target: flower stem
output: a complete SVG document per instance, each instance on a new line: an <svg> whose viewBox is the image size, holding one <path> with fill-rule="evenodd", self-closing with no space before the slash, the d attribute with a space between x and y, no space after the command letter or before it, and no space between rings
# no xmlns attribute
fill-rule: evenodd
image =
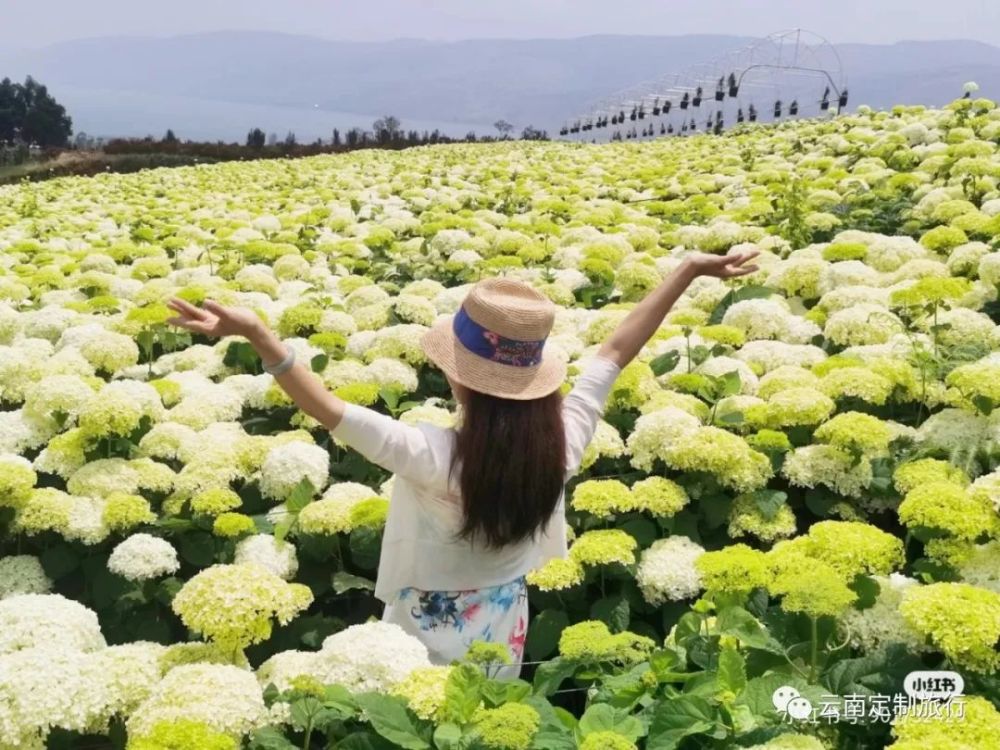
<svg viewBox="0 0 1000 750"><path fill-rule="evenodd" d="M811 622L811 644L810 659L809 682L814 683L816 676L816 668L818 657L818 625L817 618L814 616L810 618Z"/></svg>

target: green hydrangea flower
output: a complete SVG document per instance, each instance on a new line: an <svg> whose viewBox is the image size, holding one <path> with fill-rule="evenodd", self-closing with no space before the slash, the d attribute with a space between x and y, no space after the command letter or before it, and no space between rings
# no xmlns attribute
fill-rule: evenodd
<svg viewBox="0 0 1000 750"><path fill-rule="evenodd" d="M438 715L446 700L445 688L452 670L451 666L430 666L415 669L401 682L392 689L392 694L404 699L411 711L424 720L434 720Z"/></svg>
<svg viewBox="0 0 1000 750"><path fill-rule="evenodd" d="M916 487L935 482L949 482L961 487L967 487L970 481L967 474L961 469L944 460L929 458L925 458L906 462L898 466L893 473L893 482L895 487L900 493L905 494Z"/></svg>
<svg viewBox="0 0 1000 750"><path fill-rule="evenodd" d="M322 350L329 355L342 351L347 343L347 338L341 333L333 331L325 331L309 335L308 340L309 344Z"/></svg>
<svg viewBox="0 0 1000 750"><path fill-rule="evenodd" d="M856 260L864 261L868 253L868 248L864 243L841 242L835 242L827 246L822 253L823 259L829 262Z"/></svg>
<svg viewBox="0 0 1000 750"><path fill-rule="evenodd" d="M785 570L766 586L770 593L782 597L781 606L785 611L804 614L811 617L830 616L838 616L856 601L858 595L847 586L842 575L833 566L817 560L813 560L801 568Z"/></svg>
<svg viewBox="0 0 1000 750"><path fill-rule="evenodd" d="M948 226L938 226L926 232L920 239L920 244L929 250L943 254L947 254L952 249L969 241L968 237L962 230Z"/></svg>
<svg viewBox="0 0 1000 750"><path fill-rule="evenodd" d="M809 555L830 565L847 581L859 574L886 575L902 566L904 559L903 543L899 538L872 525L857 521L837 521L829 520L814 523L807 534Z"/></svg>
<svg viewBox="0 0 1000 750"><path fill-rule="evenodd" d="M970 695L956 700L952 707L952 712L946 711L935 712L928 706L917 704L897 716L891 732L896 739L886 750L969 750L994 747L1000 731L1000 713L990 701L983 697ZM959 715L957 701L963 704Z"/></svg>
<svg viewBox="0 0 1000 750"><path fill-rule="evenodd" d="M952 404L972 410L983 410L987 413L991 412L994 406L1000 406L1000 364L983 361L960 366L951 371L944 380L950 388L948 395Z"/></svg>
<svg viewBox="0 0 1000 750"><path fill-rule="evenodd" d="M389 510L389 501L381 497L374 497L361 501L351 507L349 513L349 521L351 529L359 528L380 529L385 526L386 521Z"/></svg>
<svg viewBox="0 0 1000 750"><path fill-rule="evenodd" d="M635 552L637 545L636 539L621 529L600 529L585 532L575 541L569 551L570 559L583 566L594 566L616 564L628 566L635 564Z"/></svg>
<svg viewBox="0 0 1000 750"><path fill-rule="evenodd" d="M997 513L988 499L979 494L970 492L952 482L937 481L915 487L906 494L898 509L900 521L908 527L922 527L943 532L962 539L973 540L980 536L996 534L1000 528Z"/></svg>
<svg viewBox="0 0 1000 750"><path fill-rule="evenodd" d="M814 434L815 439L870 458L887 454L890 442L894 439L894 433L890 426L876 417L864 413L851 411L839 414L818 427Z"/></svg>
<svg viewBox="0 0 1000 750"><path fill-rule="evenodd" d="M730 510L727 533L733 538L751 536L766 542L772 542L777 539L793 536L796 530L796 516L787 504L781 504L771 518L762 511L753 493L737 495Z"/></svg>
<svg viewBox="0 0 1000 750"><path fill-rule="evenodd" d="M889 398L894 388L893 382L865 367L844 367L833 369L822 377L820 383L820 389L828 396L834 399L843 398L855 398L874 405L884 405Z"/></svg>
<svg viewBox="0 0 1000 750"><path fill-rule="evenodd" d="M971 289L971 282L967 279L956 277L945 277L931 276L920 279L908 287L894 291L890 297L891 304L898 307L922 306L956 300L969 293Z"/></svg>
<svg viewBox="0 0 1000 750"><path fill-rule="evenodd" d="M242 500L236 492L228 488L210 488L194 495L189 502L193 512L211 516L218 516L228 511L236 510L242 506Z"/></svg>
<svg viewBox="0 0 1000 750"><path fill-rule="evenodd" d="M719 324L713 325L701 326L696 329L696 333L704 339L735 348L741 347L745 342L745 335L742 330L734 326Z"/></svg>
<svg viewBox="0 0 1000 750"><path fill-rule="evenodd" d="M644 661L656 645L652 639L628 631L612 634L604 622L589 620L566 627L560 636L559 645L559 654L565 658L583 661L612 662L629 665Z"/></svg>
<svg viewBox="0 0 1000 750"><path fill-rule="evenodd" d="M175 381L160 378L148 382L159 393L161 400L165 406L170 407L175 405L182 399L181 385Z"/></svg>
<svg viewBox="0 0 1000 750"><path fill-rule="evenodd" d="M704 588L710 592L729 593L746 593L756 588L765 586L770 576L770 571L765 553L755 550L744 544L738 543L719 550L706 552L697 558L695 565L700 575Z"/></svg>
<svg viewBox="0 0 1000 750"><path fill-rule="evenodd" d="M542 591L559 591L567 589L582 583L584 576L584 569L581 564L574 559L552 558L541 567L528 573L526 577L526 582Z"/></svg>
<svg viewBox="0 0 1000 750"><path fill-rule="evenodd" d="M634 508L634 498L628 487L619 481L612 480L588 480L577 485L573 492L571 503L571 507L575 510L589 513L599 518L609 518L616 514L628 512Z"/></svg>
<svg viewBox="0 0 1000 750"><path fill-rule="evenodd" d="M579 750L637 750L637 746L627 738L612 731L596 731L588 734L579 745Z"/></svg>
<svg viewBox="0 0 1000 750"><path fill-rule="evenodd" d="M141 496L118 492L109 495L106 499L102 515L103 523L113 532L127 531L138 526L155 522L157 518L156 514L152 511L149 503Z"/></svg>
<svg viewBox="0 0 1000 750"><path fill-rule="evenodd" d="M199 750L237 750L238 746L236 741L233 737L214 731L202 722L185 720L162 722L156 723L148 734L130 739L128 743L128 750L191 750L195 748Z"/></svg>
<svg viewBox="0 0 1000 750"><path fill-rule="evenodd" d="M828 418L835 408L833 400L821 391L809 386L802 386L780 390L771 395L765 404L753 406L746 410L745 415L746 420L757 427L775 429L796 426L810 426L818 424Z"/></svg>
<svg viewBox="0 0 1000 750"><path fill-rule="evenodd" d="M611 403L619 408L626 409L632 409L637 408L646 402L660 390L653 371L647 363L639 361L633 361L622 370L612 387L610 398Z"/></svg>
<svg viewBox="0 0 1000 750"><path fill-rule="evenodd" d="M158 665L161 675L165 675L176 667L191 664L211 664L224 665L235 664L241 667L250 667L243 654L236 654L230 649L214 642L198 642L176 643L167 647L158 660Z"/></svg>
<svg viewBox="0 0 1000 750"><path fill-rule="evenodd" d="M175 316L174 312L163 303L156 303L133 308L125 315L125 330L137 332L144 329L148 329L166 325L167 320Z"/></svg>
<svg viewBox="0 0 1000 750"><path fill-rule="evenodd" d="M752 449L743 438L716 427L700 427L694 434L665 447L662 457L666 464L681 472L703 472L713 475L722 486L740 492L752 491L763 487L773 475L773 466L767 456Z"/></svg>
<svg viewBox="0 0 1000 750"><path fill-rule="evenodd" d="M1000 594L966 584L945 582L906 588L899 609L904 619L914 630L928 638L956 667L988 674L1000 668L1000 652L995 647L1000 638Z"/></svg>
<svg viewBox="0 0 1000 750"><path fill-rule="evenodd" d="M480 742L490 750L528 750L540 724L540 717L537 711L528 705L519 703L508 703L492 709L479 709L473 717L473 723Z"/></svg>
<svg viewBox="0 0 1000 750"><path fill-rule="evenodd" d="M632 502L633 509L648 513L657 517L672 517L686 506L690 502L686 491L679 484L663 477L653 476L636 482L631 488Z"/></svg>
<svg viewBox="0 0 1000 750"><path fill-rule="evenodd" d="M290 337L307 336L314 333L323 316L323 308L312 302L302 302L286 309L281 315L277 324L277 332L283 337Z"/></svg>
<svg viewBox="0 0 1000 750"><path fill-rule="evenodd" d="M490 666L512 664L512 658L509 648L505 644L477 640L472 643L462 660L475 664Z"/></svg>
<svg viewBox="0 0 1000 750"><path fill-rule="evenodd" d="M662 281L662 277L655 267L640 263L630 263L620 268L615 278L615 285L621 291L623 301L639 301L650 291L658 286Z"/></svg>
<svg viewBox="0 0 1000 750"><path fill-rule="evenodd" d="M256 526L252 518L244 514L232 512L224 512L217 516L213 523L212 533L217 536L227 538L236 538L256 531Z"/></svg>
<svg viewBox="0 0 1000 750"><path fill-rule="evenodd" d="M215 565L200 572L186 582L171 603L172 608L187 627L225 648L243 648L267 639L272 632L272 620L286 625L312 602L312 594L308 587L300 584L290 584L268 570L256 564L236 564L232 565Z"/></svg>
<svg viewBox="0 0 1000 750"><path fill-rule="evenodd" d="M334 394L346 402L363 406L370 406L376 403L379 398L380 386L376 383L351 383L334 389Z"/></svg>
<svg viewBox="0 0 1000 750"><path fill-rule="evenodd" d="M16 509L24 505L30 497L37 480L37 474L32 468L31 463L21 456L9 455L0 455L0 507L8 507Z"/></svg>
<svg viewBox="0 0 1000 750"><path fill-rule="evenodd" d="M746 441L753 449L765 453L784 453L792 450L792 445L787 435L783 432L775 430L766 429L762 429L755 433L747 436Z"/></svg>

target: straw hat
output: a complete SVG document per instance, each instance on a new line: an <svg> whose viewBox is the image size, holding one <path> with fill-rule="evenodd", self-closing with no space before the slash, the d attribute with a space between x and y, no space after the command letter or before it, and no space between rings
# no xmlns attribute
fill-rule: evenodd
<svg viewBox="0 0 1000 750"><path fill-rule="evenodd" d="M561 386L566 377L566 364L557 358L543 356L544 343L552 327L557 307L543 295L525 283L505 278L491 278L474 284L457 314L436 324L422 336L422 345L429 358L454 381L475 391L503 398L525 400L547 396Z"/></svg>

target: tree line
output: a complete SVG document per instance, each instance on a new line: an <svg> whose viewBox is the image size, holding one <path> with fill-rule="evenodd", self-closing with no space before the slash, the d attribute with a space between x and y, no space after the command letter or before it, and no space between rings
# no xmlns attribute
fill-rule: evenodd
<svg viewBox="0 0 1000 750"><path fill-rule="evenodd" d="M338 128L333 128L330 138L301 143L293 131L289 131L282 137L273 132L269 134L259 127L251 128L243 143L182 141L171 128L160 140L151 136L143 138L114 139L100 146L105 154L120 155L155 155L186 156L201 162L272 158L295 158L328 153L338 153L362 149L387 149L396 150L425 145L456 143L492 142L510 139L514 127L501 119L494 125L498 134L479 135L471 131L460 137L449 136L436 129L432 131L406 130L397 116L387 115L376 120L370 130L355 127L342 131ZM521 140L549 140L548 132L529 125L520 132Z"/></svg>
<svg viewBox="0 0 1000 750"><path fill-rule="evenodd" d="M370 129L355 127L343 131L334 127L329 138L300 143L293 130L282 137L255 127L250 129L244 142L182 140L171 128L161 137L98 139L81 132L71 141L72 119L43 85L29 76L22 85L5 78L0 82L0 169L5 169L0 184L18 178L40 179L67 174L93 174L99 171L133 171L144 168L248 159L292 158L365 149L399 149L432 144L488 142L513 139L514 126L502 118L494 123L495 134L478 135L472 130L461 137L450 136L437 129L429 131L406 130L397 116L386 115L375 120ZM520 132L521 140L549 140L547 131L529 125ZM58 166L53 158L66 148L81 153L79 158Z"/></svg>

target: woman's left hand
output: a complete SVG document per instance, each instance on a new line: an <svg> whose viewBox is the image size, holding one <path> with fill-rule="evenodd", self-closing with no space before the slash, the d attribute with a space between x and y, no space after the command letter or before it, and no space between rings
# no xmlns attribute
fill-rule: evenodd
<svg viewBox="0 0 1000 750"><path fill-rule="evenodd" d="M689 267L695 276L708 276L724 279L745 276L760 269L756 264L747 264L761 253L760 251L754 250L721 255L702 253L692 253L684 257L684 261Z"/></svg>

